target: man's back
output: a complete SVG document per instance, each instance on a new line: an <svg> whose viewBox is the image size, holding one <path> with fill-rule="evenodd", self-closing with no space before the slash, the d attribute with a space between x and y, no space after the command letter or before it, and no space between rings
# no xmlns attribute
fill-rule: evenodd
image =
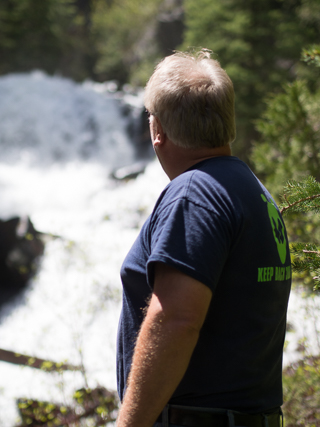
<svg viewBox="0 0 320 427"><path fill-rule="evenodd" d="M128 271L134 263L130 263L130 255L125 263L126 275L124 282L126 297L130 298L130 290L126 289L126 281L132 285L132 278L136 277L133 290L135 310L139 313L146 303L143 299L149 286L151 291L153 284L153 265L157 262L163 262L204 283L213 293L211 304L188 368L181 382L169 402L173 404L226 408L251 412L259 412L282 405L281 369L287 307L291 278L289 250L282 220L272 201L269 194L244 163L232 156L213 158L202 162L179 176L169 184L160 197L151 216L144 229L131 256L137 253L142 254L141 265L147 265L147 284L142 274L140 284L135 271L132 276ZM137 304L137 295L143 296Z"/></svg>
<svg viewBox="0 0 320 427"><path fill-rule="evenodd" d="M285 330L285 315L290 288L291 275L289 250L283 226L279 228L279 215L270 200L270 196L252 174L245 164L232 157L220 157L205 162L197 166L202 172L191 173L187 199L192 201L190 206L197 206L194 215L194 219L200 216L201 227L198 231L193 220L187 227L188 233L193 233L198 245L200 229L205 239L203 250L198 253L197 259L203 266L193 264L196 271L201 271L207 278L207 282L201 281L209 286L213 292L213 296L209 311L188 369L171 402L197 406L226 407L257 412L276 406L280 406L282 402L281 380L282 360L282 352ZM280 241L274 238L274 220ZM281 245L285 247L286 255L279 255Z"/></svg>

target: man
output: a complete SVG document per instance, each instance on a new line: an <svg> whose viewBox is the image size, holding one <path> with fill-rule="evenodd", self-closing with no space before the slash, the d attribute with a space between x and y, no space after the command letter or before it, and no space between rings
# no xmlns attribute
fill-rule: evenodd
<svg viewBox="0 0 320 427"><path fill-rule="evenodd" d="M284 224L272 197L243 162L231 155L230 145L235 137L234 94L232 82L217 61L211 59L207 49L195 55L177 53L166 58L159 64L146 86L145 105L148 111L152 143L161 165L171 181L159 197L153 212L144 225L139 236L126 258L121 270L123 286L123 306L118 335L118 390L122 404L118 418L117 427L188 426L238 426L280 427L280 407L282 403L282 356L286 322L286 314L291 282L290 256Z"/></svg>

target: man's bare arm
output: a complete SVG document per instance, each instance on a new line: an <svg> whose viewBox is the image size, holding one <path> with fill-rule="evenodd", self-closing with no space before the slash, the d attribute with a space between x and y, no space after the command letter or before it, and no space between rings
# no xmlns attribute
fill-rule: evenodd
<svg viewBox="0 0 320 427"><path fill-rule="evenodd" d="M154 290L146 316L140 331L135 350L128 385L118 419L117 427L151 427L179 384L185 373L199 336L199 333L205 319L211 299L212 294L209 288L200 282L167 265L157 263L155 270L155 277Z"/></svg>

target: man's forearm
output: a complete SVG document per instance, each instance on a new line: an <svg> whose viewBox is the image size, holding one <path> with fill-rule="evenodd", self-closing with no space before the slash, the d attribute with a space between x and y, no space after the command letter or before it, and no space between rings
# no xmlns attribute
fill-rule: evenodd
<svg viewBox="0 0 320 427"><path fill-rule="evenodd" d="M157 262L155 269L154 289L150 304L137 341L127 388L118 419L117 427L151 427L176 389L184 375L195 347L211 301L212 294L208 287L174 268Z"/></svg>
<svg viewBox="0 0 320 427"><path fill-rule="evenodd" d="M137 342L131 370L128 385L118 419L117 427L151 427L179 384L188 366L194 348L198 339L199 331L182 320L167 319L163 313L154 310L151 302L148 313L141 329Z"/></svg>

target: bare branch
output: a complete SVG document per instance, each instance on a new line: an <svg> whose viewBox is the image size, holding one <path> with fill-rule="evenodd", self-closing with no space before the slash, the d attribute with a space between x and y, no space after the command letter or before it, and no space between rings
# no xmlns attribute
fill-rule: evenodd
<svg viewBox="0 0 320 427"><path fill-rule="evenodd" d="M77 370L81 370L81 367L65 363L59 363L39 358L34 356L18 354L12 351L0 349L0 361L8 362L9 363L27 366L34 368L41 369L45 371L58 371L71 370L75 371Z"/></svg>

